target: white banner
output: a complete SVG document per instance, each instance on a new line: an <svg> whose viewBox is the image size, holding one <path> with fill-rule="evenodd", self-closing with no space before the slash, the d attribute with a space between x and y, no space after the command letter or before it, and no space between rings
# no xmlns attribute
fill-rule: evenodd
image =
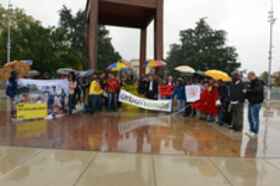
<svg viewBox="0 0 280 186"><path fill-rule="evenodd" d="M69 91L69 84L68 80L42 80L24 79L20 79L19 82L19 86L22 87L35 87L39 90L43 92L51 92L55 91L60 93L63 90L66 95L68 95Z"/></svg>
<svg viewBox="0 0 280 186"><path fill-rule="evenodd" d="M200 100L201 92L201 87L198 85L189 85L191 86L186 86L186 89L185 87L187 102L191 103L194 102L195 102Z"/></svg>
<svg viewBox="0 0 280 186"><path fill-rule="evenodd" d="M135 106L141 108L148 110L157 111L171 112L172 110L172 101L170 100L151 100L138 97L124 90L121 90L119 97L119 100L120 102Z"/></svg>
<svg viewBox="0 0 280 186"><path fill-rule="evenodd" d="M68 80L43 80L23 79L19 79L18 83L20 88L23 92L20 91L16 98L16 104L22 104L26 107L36 108L35 106L38 104L44 104L47 106L46 110L48 116L47 119L50 119L60 117L64 115L66 110L67 103L67 99L69 92L69 84ZM31 117L30 115L26 115L26 113L23 113L25 117ZM21 110L17 110L17 112L19 111ZM42 112L43 113L44 109Z"/></svg>

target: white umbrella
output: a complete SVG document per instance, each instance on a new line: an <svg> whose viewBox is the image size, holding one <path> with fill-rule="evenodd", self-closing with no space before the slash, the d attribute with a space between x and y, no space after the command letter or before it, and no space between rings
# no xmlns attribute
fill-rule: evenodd
<svg viewBox="0 0 280 186"><path fill-rule="evenodd" d="M179 66L174 69L177 71L183 73L188 73L192 74L196 72L195 71L192 67L185 65L187 66Z"/></svg>
<svg viewBox="0 0 280 186"><path fill-rule="evenodd" d="M40 72L36 70L33 70L29 71L27 76L30 77L34 77L40 75Z"/></svg>
<svg viewBox="0 0 280 186"><path fill-rule="evenodd" d="M91 70L83 71L79 71L78 74L80 77L88 77L93 75L94 74L94 70L90 69Z"/></svg>
<svg viewBox="0 0 280 186"><path fill-rule="evenodd" d="M76 70L75 70L71 68L62 68L57 70L57 74L66 75L67 75L71 72L75 72L76 74Z"/></svg>

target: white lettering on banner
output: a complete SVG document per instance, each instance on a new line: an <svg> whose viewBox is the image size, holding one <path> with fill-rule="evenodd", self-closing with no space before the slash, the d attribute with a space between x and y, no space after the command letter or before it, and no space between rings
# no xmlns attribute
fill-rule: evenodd
<svg viewBox="0 0 280 186"><path fill-rule="evenodd" d="M170 100L150 100L138 97L124 90L121 90L119 97L119 100L120 102L135 106L141 108L148 110L156 111L171 112L172 110L172 101Z"/></svg>
<svg viewBox="0 0 280 186"><path fill-rule="evenodd" d="M194 102L195 102L200 100L201 92L201 87L198 85L189 85L191 86L187 86L185 87L187 102L191 103Z"/></svg>

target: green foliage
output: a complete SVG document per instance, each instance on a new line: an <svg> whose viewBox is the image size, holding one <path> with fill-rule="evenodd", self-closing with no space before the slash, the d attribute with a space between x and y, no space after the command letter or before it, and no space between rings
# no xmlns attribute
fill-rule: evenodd
<svg viewBox="0 0 280 186"><path fill-rule="evenodd" d="M279 87L280 87L280 71L273 73L273 85Z"/></svg>
<svg viewBox="0 0 280 186"><path fill-rule="evenodd" d="M87 53L85 43L85 39L86 19L84 11L78 11L76 15L72 14L71 10L64 6L60 12L60 19L58 27L43 27L40 22L25 14L23 10L19 9L14 9L11 14L12 22L12 49L11 58L12 60L21 59L31 59L34 61L32 68L44 73L54 75L57 69L68 67L78 69L83 69L87 67ZM111 43L111 39L109 36L109 32L105 27L101 26L99 29L99 36L98 40L99 48L98 53L99 69L102 70L108 65L120 59L120 55L115 51ZM6 59L6 49L7 27L7 19L8 11L0 6L0 65L5 63Z"/></svg>
<svg viewBox="0 0 280 186"><path fill-rule="evenodd" d="M204 71L210 69L218 69L230 73L240 67L240 63L237 62L238 55L235 48L233 47L226 46L226 32L222 30L214 30L208 25L204 19L200 19L197 23L195 29L190 29L184 30L180 32L180 43L171 45L171 49L169 55L167 59L168 65L168 69L171 69L171 73L176 74L174 70L177 66L182 65L188 65L192 67L197 70Z"/></svg>
<svg viewBox="0 0 280 186"><path fill-rule="evenodd" d="M264 82L266 83L264 84L268 84L268 81L269 75L267 71L266 71L262 73L259 78Z"/></svg>
<svg viewBox="0 0 280 186"><path fill-rule="evenodd" d="M83 67L86 67L86 61L88 61L87 56L87 52L85 44L86 20L86 15L85 11L78 11L75 16L72 15L71 10L64 5L60 12L60 19L59 28L64 31L67 41L69 41L70 47L72 50L72 54L79 58L83 63ZM97 45L98 45L97 70L103 70L109 65L121 59L121 57L118 52L116 52L111 42L111 38L109 36L109 31L103 26L99 26L98 32L98 36Z"/></svg>

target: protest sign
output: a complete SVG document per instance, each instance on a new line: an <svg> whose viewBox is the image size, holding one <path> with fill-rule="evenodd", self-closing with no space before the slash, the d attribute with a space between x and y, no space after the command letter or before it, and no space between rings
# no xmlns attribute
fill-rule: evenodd
<svg viewBox="0 0 280 186"><path fill-rule="evenodd" d="M191 86L186 86L185 89L186 93L187 101L188 102L190 103L195 102L200 100L201 92L201 87L198 85L189 85Z"/></svg>
<svg viewBox="0 0 280 186"><path fill-rule="evenodd" d="M45 118L48 116L52 116L51 118L62 115L66 112L67 99L69 92L69 84L68 80L43 80L23 79L19 79L18 83L19 87L18 95L16 97L15 102L17 109L17 119L22 120L27 120L41 118ZM44 104L44 109L43 107Z"/></svg>
<svg viewBox="0 0 280 186"><path fill-rule="evenodd" d="M119 97L119 100L120 102L135 106L141 108L148 110L156 111L171 112L172 110L172 101L170 100L151 100L143 98L138 97L124 90L121 90Z"/></svg>
<svg viewBox="0 0 280 186"><path fill-rule="evenodd" d="M41 119L47 117L48 114L47 109L47 104L37 103L19 103L21 104L17 104L16 109L16 116L18 120L24 120L37 119Z"/></svg>

